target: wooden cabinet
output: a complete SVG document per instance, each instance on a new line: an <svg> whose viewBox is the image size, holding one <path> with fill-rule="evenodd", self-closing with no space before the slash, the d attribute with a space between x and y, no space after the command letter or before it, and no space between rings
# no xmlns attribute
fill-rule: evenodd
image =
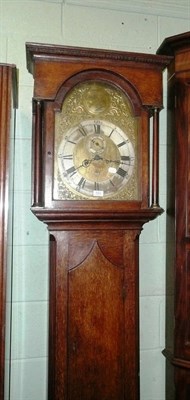
<svg viewBox="0 0 190 400"><path fill-rule="evenodd" d="M6 294L7 276L11 271L11 254L12 245L11 241L12 233L12 188L13 176L12 176L14 157L13 153L14 143L14 124L15 118L14 111L17 106L17 85L16 68L12 65L0 64L0 399L4 399L5 362L5 339L9 340L9 333L6 329L6 321L7 323L7 328L9 325L8 321L9 315L6 316L6 301L8 301ZM9 361L7 357L6 364L7 366L6 371L8 371L8 365ZM10 378L6 375L6 380ZM6 381L7 386L8 386L8 382Z"/></svg>
<svg viewBox="0 0 190 400"><path fill-rule="evenodd" d="M32 210L36 217L48 225L50 249L50 298L49 321L49 379L48 400L139 400L139 276L138 267L139 237L143 224L157 217L164 210L159 206L158 177L159 112L162 107L162 71L170 61L170 57L111 51L26 43L28 68L34 78L33 121L33 199ZM149 179L150 173L150 121L153 117L153 155L151 184ZM132 157L127 151L128 142L134 150ZM128 167L132 167L131 179L127 179ZM60 176L56 172L61 163ZM121 153L121 148L126 148L126 153Z"/></svg>
<svg viewBox="0 0 190 400"><path fill-rule="evenodd" d="M167 399L189 400L190 396L190 32L166 38L158 50L158 54L165 54L173 56L174 59L169 68L168 79L168 195L167 258L168 262L167 269L167 286L168 290L167 303L167 333L166 348L164 352L167 360ZM175 383L175 394L171 389L173 385L173 380ZM173 294L171 289L173 284Z"/></svg>

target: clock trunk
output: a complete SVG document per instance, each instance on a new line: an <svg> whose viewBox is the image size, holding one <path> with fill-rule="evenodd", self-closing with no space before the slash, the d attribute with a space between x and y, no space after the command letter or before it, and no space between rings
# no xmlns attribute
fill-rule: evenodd
<svg viewBox="0 0 190 400"><path fill-rule="evenodd" d="M136 300L138 296L138 286L136 282L138 274L138 228L133 229L129 232L124 229L110 231L110 227L97 230L86 226L83 230L55 231L50 228L51 257L50 270L51 288L50 325L49 398L74 400L79 399L134 399L138 398L139 389L138 374L139 369L138 354L138 304ZM56 351L51 353L52 347ZM56 358L56 367L54 363Z"/></svg>

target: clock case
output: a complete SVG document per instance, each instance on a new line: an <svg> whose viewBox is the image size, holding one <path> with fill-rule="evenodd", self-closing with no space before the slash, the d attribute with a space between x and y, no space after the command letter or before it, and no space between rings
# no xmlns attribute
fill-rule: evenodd
<svg viewBox="0 0 190 400"><path fill-rule="evenodd" d="M173 60L168 69L167 92L168 113L167 126L167 139L168 143L167 162L167 181L168 185L167 208L167 231L166 264L167 268L166 279L166 347L162 352L166 358L166 399L189 400L190 396L190 282L190 273L189 269L190 263L190 221L189 217L190 203L190 177L189 173L190 169L190 121L189 117L190 113L190 32L185 32L164 39L157 51L158 54L173 56Z"/></svg>
<svg viewBox="0 0 190 400"><path fill-rule="evenodd" d="M146 219L147 211L149 215L148 220L161 212L158 202L158 146L159 112L162 107L162 71L170 61L170 57L113 51L38 44L32 43L26 43L28 71L32 73L35 81L33 103L33 193L32 208L35 213L47 210L52 210L54 216L61 214L64 219L98 218L109 219L123 219L125 215L134 217L134 211ZM138 200L130 201L116 201L117 211L113 213L113 200L82 201L72 200L53 200L53 169L55 112L60 112L66 94L79 83L94 80L114 85L122 90L127 96L131 104L132 111L138 119L138 172L138 187L140 195ZM153 126L152 181L150 185L150 119L153 115Z"/></svg>
<svg viewBox="0 0 190 400"><path fill-rule="evenodd" d="M33 193L32 212L41 220L47 224L49 232L50 265L49 346L48 400L76 400L81 399L92 400L139 400L139 264L139 237L143 224L153 219L163 212L159 204L159 182L158 178L159 160L159 112L162 107L162 71L171 62L171 57L113 51L27 43L26 45L28 70L34 78L33 117ZM74 85L93 79L117 86L125 92L130 102L134 114L139 119L138 158L138 181L140 196L137 200L128 201L102 200L69 200L57 201L53 199L54 132L55 112L60 110L65 96ZM151 117L153 121L151 130Z"/></svg>

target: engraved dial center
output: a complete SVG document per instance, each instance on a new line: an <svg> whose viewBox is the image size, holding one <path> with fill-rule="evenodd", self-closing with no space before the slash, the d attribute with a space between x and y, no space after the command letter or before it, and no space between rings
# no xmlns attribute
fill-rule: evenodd
<svg viewBox="0 0 190 400"><path fill-rule="evenodd" d="M104 181L111 178L116 171L120 163L120 153L117 147L112 140L104 135L95 137L92 133L90 135L81 139L76 145L73 154L73 162L76 169L80 174L82 176L86 179L93 182L95 181L99 182Z"/></svg>

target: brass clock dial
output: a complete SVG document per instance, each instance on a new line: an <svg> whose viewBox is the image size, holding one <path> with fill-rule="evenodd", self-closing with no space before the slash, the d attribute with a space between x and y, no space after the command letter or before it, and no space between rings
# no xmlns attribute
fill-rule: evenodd
<svg viewBox="0 0 190 400"><path fill-rule="evenodd" d="M76 86L66 97L64 101L61 113L56 113L55 135L54 196L55 199L97 199L102 200L106 199L127 200L138 198L138 180L137 157L138 138L137 119L133 116L127 96L119 89L107 84L98 82L86 82Z"/></svg>
<svg viewBox="0 0 190 400"><path fill-rule="evenodd" d="M65 185L76 192L86 196L88 198L98 198L109 197L125 186L132 175L133 171L135 156L133 145L124 132L118 127L109 122L102 120L89 120L81 122L78 126L71 128L61 142L58 152L58 163L60 175Z"/></svg>

